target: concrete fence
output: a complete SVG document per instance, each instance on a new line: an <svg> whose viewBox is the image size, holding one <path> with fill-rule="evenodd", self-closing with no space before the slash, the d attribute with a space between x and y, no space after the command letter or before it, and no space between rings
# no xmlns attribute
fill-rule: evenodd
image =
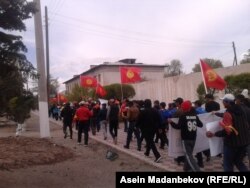
<svg viewBox="0 0 250 188"><path fill-rule="evenodd" d="M183 99L187 99L193 101L198 99L197 95L196 90L198 86L202 81L202 76L200 72L198 73L192 73L184 75L177 76L154 80L147 81L135 84L133 84L136 94L133 99L139 100L143 100L148 98L152 100L156 100L168 102L171 102L178 97L182 97ZM250 64L242 64L242 65L227 67L223 68L215 69L216 73L223 78L227 75L235 75L250 72ZM218 98L224 95L224 91L220 91L217 95Z"/></svg>

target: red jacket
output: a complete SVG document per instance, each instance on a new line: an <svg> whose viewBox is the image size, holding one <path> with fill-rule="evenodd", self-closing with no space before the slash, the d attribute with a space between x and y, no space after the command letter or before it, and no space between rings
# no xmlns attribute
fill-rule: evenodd
<svg viewBox="0 0 250 188"><path fill-rule="evenodd" d="M85 121L89 120L92 115L93 115L92 113L87 107L83 106L79 108L76 110L76 112L77 120L81 121Z"/></svg>

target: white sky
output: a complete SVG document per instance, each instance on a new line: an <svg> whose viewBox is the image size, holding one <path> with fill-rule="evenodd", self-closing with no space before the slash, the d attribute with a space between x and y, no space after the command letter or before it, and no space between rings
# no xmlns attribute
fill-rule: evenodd
<svg viewBox="0 0 250 188"><path fill-rule="evenodd" d="M198 63L200 58L210 58L222 60L224 66L233 66L233 56L232 41L235 42L238 61L243 53L250 49L250 0L40 0L41 2L43 20L44 22L44 7L48 6L49 16L50 60L50 72L54 78L59 78L60 83L69 79L74 75L78 74L88 69L90 64L100 64L106 61L116 61L126 58L136 58L137 62L141 62L147 64L164 64L168 63L173 59L179 59L183 65L184 73L190 73L195 64ZM25 43L29 49L28 57L36 67L35 51L34 20L32 19L27 21L27 32L23 34Z"/></svg>

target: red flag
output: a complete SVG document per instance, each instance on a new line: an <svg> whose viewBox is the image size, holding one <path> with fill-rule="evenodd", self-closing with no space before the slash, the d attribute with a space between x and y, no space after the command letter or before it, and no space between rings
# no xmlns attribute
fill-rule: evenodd
<svg viewBox="0 0 250 188"><path fill-rule="evenodd" d="M88 76L80 76L80 80L81 86L86 87L96 87L97 85L97 80L95 78Z"/></svg>
<svg viewBox="0 0 250 188"><path fill-rule="evenodd" d="M57 103L58 101L56 97L52 98L50 98L50 103Z"/></svg>
<svg viewBox="0 0 250 188"><path fill-rule="evenodd" d="M141 80L140 74L141 70L140 68L130 67L122 67L120 68L121 78L121 83L133 83Z"/></svg>
<svg viewBox="0 0 250 188"><path fill-rule="evenodd" d="M57 98L56 96L57 100L57 102L60 103L66 103L68 101L66 97L62 94L57 94Z"/></svg>
<svg viewBox="0 0 250 188"><path fill-rule="evenodd" d="M99 84L97 84L96 90L96 94L97 94L102 97L104 97L107 93L105 89L103 88L104 87Z"/></svg>
<svg viewBox="0 0 250 188"><path fill-rule="evenodd" d="M223 90L226 86L227 84L224 79L223 79L208 65L205 61L201 60L200 59L201 70L203 73L204 78L206 86L209 88L214 88L219 90Z"/></svg>

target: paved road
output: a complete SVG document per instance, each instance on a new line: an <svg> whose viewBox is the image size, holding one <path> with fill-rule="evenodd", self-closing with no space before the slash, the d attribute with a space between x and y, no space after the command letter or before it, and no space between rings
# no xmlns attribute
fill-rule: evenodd
<svg viewBox="0 0 250 188"><path fill-rule="evenodd" d="M137 151L136 141L135 137L133 140L130 144L130 149L126 149L123 147L126 142L126 138L127 134L123 130L123 123L120 123L118 131L118 141L117 145L114 145L112 137L108 134L108 139L104 141L102 132L98 132L94 137L90 131L89 136L90 134L90 139L93 139L99 142L107 145L113 148L128 154L141 160L147 163L167 171L183 171L182 169L182 165L178 165L174 160L173 158L169 157L167 151L167 146L164 150L160 149L158 144L156 144L158 149L158 150L162 156L162 159L160 163L155 163L154 160L155 159L151 150L149 157L144 156L145 148L144 142L142 146L142 151ZM215 171L223 171L222 166L222 159L217 157L212 157L210 161L208 162L205 161L204 164L205 167L201 170L210 172ZM62 122L61 121L57 121L53 119L50 119L50 121L59 125L62 126ZM75 141L77 137L76 133L77 134L76 130L74 128L74 134L73 138ZM63 137L63 132L62 135Z"/></svg>
<svg viewBox="0 0 250 188"><path fill-rule="evenodd" d="M123 147L126 142L127 132L126 134L123 130L123 123L120 123L118 131L118 141L117 145L114 145L112 137L111 137L108 132L108 139L104 141L102 132L96 132L98 133L94 136L91 132L89 133L90 137L90 141L89 142L91 143L91 139L93 139L101 143L109 146L115 150L118 150L122 152L126 153L147 163L164 170L169 171L174 171L181 172L183 167L175 162L173 158L168 156L167 146L164 150L163 150L159 148L159 144L156 144L159 151L162 157L160 163L155 163L154 160L155 159L152 152L152 150L148 158L144 155L145 149L145 143L142 144L142 151L137 151L136 141L135 137L133 140L130 144L130 149L126 149ZM204 168L200 169L203 171L212 172L218 172L223 171L222 164L222 158L216 157L212 157L210 161L209 162L205 161L204 162ZM39 129L40 129L38 123L37 126L33 126L28 128L29 129L27 133L32 134L39 137L40 136ZM62 121L57 121L51 118L50 119L50 123L53 123L59 126L62 126ZM74 131L73 135L73 139L77 144L77 132L74 127L73 131ZM34 115L38 115L38 112L33 112ZM245 162L248 166L247 158ZM50 129L54 128L50 125ZM62 138L64 135L62 131L62 133ZM89 147L91 147L91 144L90 145Z"/></svg>

